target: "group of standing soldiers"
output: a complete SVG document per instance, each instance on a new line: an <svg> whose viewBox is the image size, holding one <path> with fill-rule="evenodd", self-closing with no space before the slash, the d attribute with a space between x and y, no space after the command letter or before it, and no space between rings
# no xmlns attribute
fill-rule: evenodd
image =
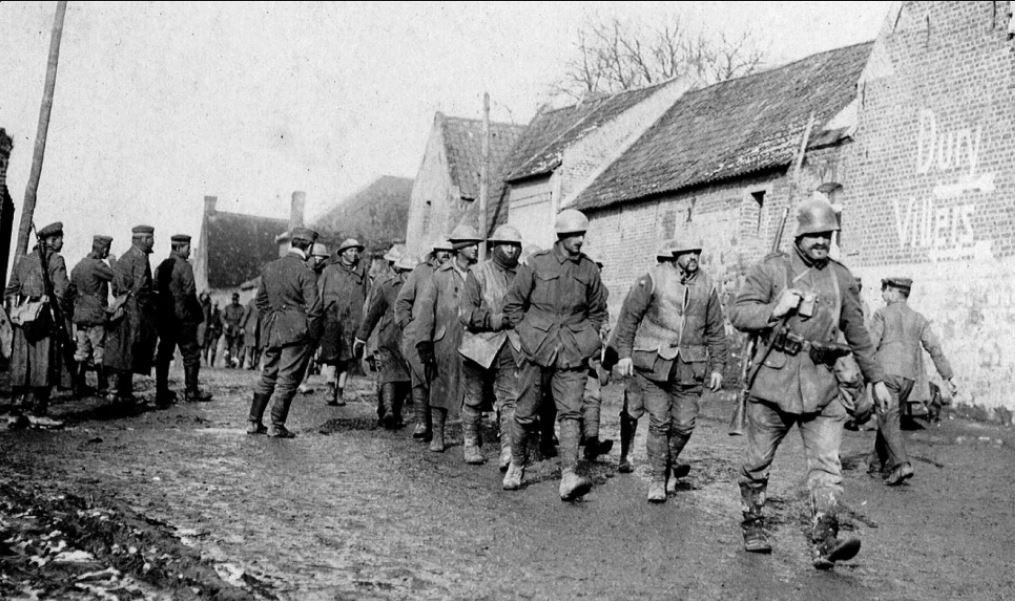
<svg viewBox="0 0 1015 601"><path fill-rule="evenodd" d="M95 370L98 392L107 393L119 404L130 407L138 403L133 393L133 373L149 375L154 364L156 375L156 406L167 407L177 396L169 389L168 370L177 346L183 358L186 401L206 401L212 398L198 387L199 349L196 329L204 317L196 293L192 267L189 262L190 235L173 235L171 255L156 268L154 279L148 257L154 246L154 227L140 224L132 229L132 246L116 260L110 259L111 236L95 235L91 250L68 275L64 258L60 254L63 244L63 223L57 222L38 230L38 245L16 263L5 293L6 308L14 326L11 359L11 383L18 415L16 425L25 425L28 419L21 411L25 407L34 419L45 419L52 387L71 384L79 396L87 393L86 372ZM73 329L76 347L71 357L69 332Z"/></svg>

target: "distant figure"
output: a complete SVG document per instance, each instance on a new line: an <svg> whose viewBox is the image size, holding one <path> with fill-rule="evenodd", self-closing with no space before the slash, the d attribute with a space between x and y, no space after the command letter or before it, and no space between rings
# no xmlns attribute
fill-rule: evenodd
<svg viewBox="0 0 1015 601"><path fill-rule="evenodd" d="M252 297L245 307L244 314L240 324L243 331L243 341L244 357L240 367L252 370L257 369L260 361L259 326L259 314L256 305L255 299Z"/></svg>
<svg viewBox="0 0 1015 601"><path fill-rule="evenodd" d="M243 306L239 302L239 294L233 292L230 303L222 310L222 322L226 339L225 354L225 367L238 368L242 359L243 339L243 330L241 324L245 311Z"/></svg>
<svg viewBox="0 0 1015 601"><path fill-rule="evenodd" d="M366 267L360 263L360 255L365 247L356 240L350 238L341 243L332 262L325 267L318 280L318 295L323 303L324 317L324 334L320 342L320 361L333 368L334 375L328 374L328 386L334 386L328 405L338 406L346 404L343 397L348 371L354 360L353 347L355 334L361 323L370 285Z"/></svg>
<svg viewBox="0 0 1015 601"><path fill-rule="evenodd" d="M221 313L217 302L211 305L207 312L203 352L205 361L208 367L214 367L217 351L217 345L222 333L222 326Z"/></svg>

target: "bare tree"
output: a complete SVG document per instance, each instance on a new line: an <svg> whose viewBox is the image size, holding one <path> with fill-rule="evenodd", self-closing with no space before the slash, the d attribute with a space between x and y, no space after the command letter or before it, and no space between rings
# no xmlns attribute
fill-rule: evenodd
<svg viewBox="0 0 1015 601"><path fill-rule="evenodd" d="M650 25L640 21L613 19L588 24L577 32L574 55L566 62L563 76L552 87L551 92L578 99L590 94L611 93L653 84L676 77L693 76L708 84L750 74L763 63L765 53L760 49L749 32L732 39L725 34L714 37L688 29L679 18L674 16L659 25Z"/></svg>

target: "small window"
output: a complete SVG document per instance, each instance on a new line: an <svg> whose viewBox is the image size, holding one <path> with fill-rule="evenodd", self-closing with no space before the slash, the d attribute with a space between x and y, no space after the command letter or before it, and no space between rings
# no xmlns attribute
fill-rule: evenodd
<svg viewBox="0 0 1015 601"><path fill-rule="evenodd" d="M753 192L750 194L756 205L754 208L756 211L755 231L756 235L761 233L762 225L762 218L764 205L764 201L766 192L763 190Z"/></svg>

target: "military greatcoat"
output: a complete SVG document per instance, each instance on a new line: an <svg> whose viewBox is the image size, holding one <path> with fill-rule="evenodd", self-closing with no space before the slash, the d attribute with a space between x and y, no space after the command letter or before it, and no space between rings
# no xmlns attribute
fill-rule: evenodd
<svg viewBox="0 0 1015 601"><path fill-rule="evenodd" d="M434 269L430 262L423 262L416 266L406 279L400 290L395 302L394 317L395 323L402 331L402 353L410 368L410 375L414 386L426 386L424 368L418 356L415 345L419 339L413 319L413 308L425 284L433 275Z"/></svg>
<svg viewBox="0 0 1015 601"><path fill-rule="evenodd" d="M413 332L417 339L417 345L421 341L433 341L437 367L436 377L430 383L430 406L458 412L464 398L462 385L462 359L459 350L464 329L459 319L460 298L468 271L459 269L454 258L437 269L432 277L425 284L413 308Z"/></svg>
<svg viewBox="0 0 1015 601"><path fill-rule="evenodd" d="M28 341L22 328L16 326L14 330L13 347L10 366L12 387L46 387L69 382L69 374L66 370L58 345L51 335L46 335L35 341ZM39 253L37 248L20 259L14 269L9 283L5 291L5 298L15 297L15 302L20 303L26 300L39 300L45 293ZM63 303L70 284L63 257L50 249L47 256L49 278L53 285L53 291L57 298L49 301Z"/></svg>
<svg viewBox="0 0 1015 601"><path fill-rule="evenodd" d="M200 349L197 336L197 328L204 318L204 313L196 294L196 287L192 267L186 259L174 255L161 262L155 271L155 278L157 293L157 324L161 340L159 353L161 360L168 364L178 343L185 365L197 365L199 361Z"/></svg>
<svg viewBox="0 0 1015 601"><path fill-rule="evenodd" d="M371 294L370 305L357 333L356 337L365 341L372 333L376 333L378 364L378 383L406 382L410 380L408 367L403 358L401 350L401 331L395 323L394 318L395 302L404 280L396 274L377 284Z"/></svg>
<svg viewBox="0 0 1015 601"><path fill-rule="evenodd" d="M110 325L103 360L105 366L113 369L141 374L149 374L153 363L156 338L155 312L152 273L147 254L134 244L112 265L115 275L113 282L113 293L117 296L128 294L122 318Z"/></svg>
<svg viewBox="0 0 1015 601"><path fill-rule="evenodd" d="M363 309L369 290L370 282L365 265L361 263L354 266L347 266L339 261L326 266L318 280L318 295L321 299L324 312L324 334L320 342L320 360L327 364L336 364L349 361L354 358L352 350L355 335L363 317Z"/></svg>

